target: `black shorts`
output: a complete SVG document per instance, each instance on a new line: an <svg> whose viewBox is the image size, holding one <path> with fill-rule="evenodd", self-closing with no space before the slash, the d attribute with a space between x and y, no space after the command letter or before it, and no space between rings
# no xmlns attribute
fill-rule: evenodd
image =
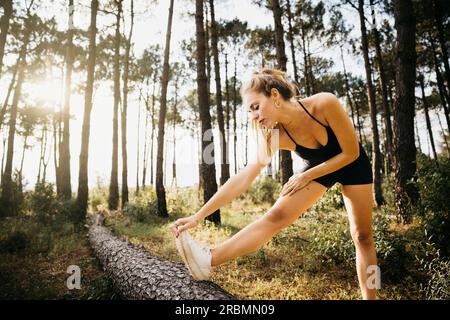
<svg viewBox="0 0 450 320"><path fill-rule="evenodd" d="M324 185L327 189L331 188L337 181L343 185L353 185L368 184L373 183L373 178L371 164L369 159L366 153L361 146L359 156L356 160L342 168L336 171L326 175L320 177L312 180ZM310 164L305 167L302 171L303 172L319 164L312 165Z"/></svg>

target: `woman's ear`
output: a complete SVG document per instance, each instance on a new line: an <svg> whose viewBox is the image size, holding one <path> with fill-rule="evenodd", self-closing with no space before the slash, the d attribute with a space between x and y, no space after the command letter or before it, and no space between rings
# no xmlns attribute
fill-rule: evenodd
<svg viewBox="0 0 450 320"><path fill-rule="evenodd" d="M279 92L276 88L272 88L271 91L271 95L274 99L278 99L279 97Z"/></svg>

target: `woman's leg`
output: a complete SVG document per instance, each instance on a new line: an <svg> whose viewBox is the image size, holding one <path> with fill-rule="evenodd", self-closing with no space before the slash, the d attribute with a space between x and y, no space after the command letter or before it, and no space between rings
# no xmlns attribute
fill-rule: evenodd
<svg viewBox="0 0 450 320"><path fill-rule="evenodd" d="M372 211L373 205L372 184L367 184L363 185L347 185L343 186L342 191L345 205L348 215L351 235L355 245L356 253L356 265L359 283L363 299L376 299L376 289L372 284L374 283L368 283L368 278L374 276L373 272L378 272L375 246L372 231Z"/></svg>
<svg viewBox="0 0 450 320"><path fill-rule="evenodd" d="M322 185L313 180L309 185L290 196L280 196L270 210L261 217L241 230L232 237L211 250L212 256L212 266L216 266L228 261L255 251L269 241L275 235L280 231L291 224L303 213L320 199L327 189Z"/></svg>

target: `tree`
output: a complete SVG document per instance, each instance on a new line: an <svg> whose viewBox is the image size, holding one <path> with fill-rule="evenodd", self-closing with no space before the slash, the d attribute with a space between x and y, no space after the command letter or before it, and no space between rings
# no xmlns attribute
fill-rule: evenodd
<svg viewBox="0 0 450 320"><path fill-rule="evenodd" d="M229 164L227 160L227 145L225 129L223 110L222 103L222 93L220 71L220 66L218 50L218 35L215 17L214 6L214 0L209 0L210 9L211 17L211 46L214 62L214 66L216 89L216 94L217 116L219 128L220 136L221 158L221 175L220 184L223 185L230 177Z"/></svg>
<svg viewBox="0 0 450 320"><path fill-rule="evenodd" d="M121 116L122 147L122 193L121 206L123 209L128 200L128 174L127 139L127 119L128 97L128 93L129 89L128 87L129 75L130 61L131 41L133 32L134 22L134 2L135 1L131 0L130 9L130 17L131 19L129 32L128 37L125 38L126 43L125 46L124 68L123 79L123 100Z"/></svg>
<svg viewBox="0 0 450 320"><path fill-rule="evenodd" d="M79 159L78 194L77 192L77 211L74 217L75 222L80 222L85 220L88 203L88 163L89 147L90 125L90 120L92 108L92 104L96 57L96 39L97 29L96 25L98 6L98 0L91 0L91 9L89 35L89 49L87 67L87 77L85 95L84 111L81 138L81 147Z"/></svg>
<svg viewBox="0 0 450 320"><path fill-rule="evenodd" d="M200 173L203 179L204 187L204 200L205 204L217 191L216 174L214 160L214 142L211 130L211 117L209 111L209 102L207 88L207 81L205 69L205 32L203 26L203 0L196 0L196 12L195 16L196 28L196 40L197 46L196 50L197 72L197 91L202 134L201 147L202 152L201 165L201 171ZM207 218L217 224L220 224L220 210L217 210ZM205 154L209 151L211 152L207 155L212 159L205 159ZM211 142L207 141L210 135L211 137ZM206 163L206 160L212 161L212 163Z"/></svg>
<svg viewBox="0 0 450 320"><path fill-rule="evenodd" d="M70 156L70 106L71 86L71 82L74 58L73 47L73 26L72 26L74 10L74 0L69 0L68 6L69 18L69 23L67 33L66 56L65 90L64 101L63 118L64 126L62 140L59 151L60 151L59 171L60 183L60 190L57 192L65 199L70 199L72 191L71 190Z"/></svg>
<svg viewBox="0 0 450 320"><path fill-rule="evenodd" d="M417 191L414 186L409 181L414 178L416 170L416 150L414 140L415 84L416 73L415 30L415 17L411 0L394 0L394 9L395 27L397 31L397 52L396 89L397 97L394 109L394 153L395 187L396 210L399 217L406 223L411 222L411 213L410 204L417 198Z"/></svg>
<svg viewBox="0 0 450 320"><path fill-rule="evenodd" d="M424 110L424 113L426 121L427 130L429 135L431 147L433 154L435 160L437 160L437 156L435 144L434 140L433 135L430 118L429 113L429 103L425 95L424 82L424 77L421 73L418 77L419 84L421 89L422 98L422 102Z"/></svg>
<svg viewBox="0 0 450 320"><path fill-rule="evenodd" d="M361 41L364 60L368 95L369 101L370 115L372 130L372 138L373 158L372 162L374 181L374 186L375 200L377 205L383 204L384 202L381 185L381 155L379 147L379 134L376 116L377 114L375 89L373 85L372 79L371 62L370 64L367 32L365 24L364 5L364 0L358 0L358 9L360 21L361 33Z"/></svg>
<svg viewBox="0 0 450 320"><path fill-rule="evenodd" d="M13 187L12 174L13 166L14 144L18 106L22 91L22 86L25 80L26 57L28 44L29 44L31 34L36 23L36 17L31 15L31 8L33 4L32 0L26 11L26 16L24 19L24 26L22 42L19 55L18 76L10 112L7 157L4 172L2 178L0 208L3 216L10 216L16 214L17 210L15 202L13 198Z"/></svg>
<svg viewBox="0 0 450 320"><path fill-rule="evenodd" d="M376 52L376 61L378 69L382 96L382 104L384 113L386 141L387 150L386 154L387 160L387 165L386 167L389 171L391 167L392 141L392 134L391 113L388 98L387 81L383 59L382 54L380 33L376 25L375 9L374 7L373 0L370 0L372 20L372 31Z"/></svg>
<svg viewBox="0 0 450 320"><path fill-rule="evenodd" d="M110 180L108 202L108 208L111 210L115 210L118 208L119 198L118 173L118 112L120 101L120 49L121 43L120 22L122 14L122 4L123 0L114 0L115 5L117 8L117 12L115 13L116 21L115 27L114 54L114 94L113 117L112 161Z"/></svg>
<svg viewBox="0 0 450 320"><path fill-rule="evenodd" d="M278 68L286 72L286 69L287 58L285 53L284 34L283 26L281 21L282 13L279 2L278 0L271 0L271 9L272 9L275 27L276 53L278 65ZM287 183L289 179L293 174L292 159L290 151L286 150L280 150L281 164L281 178L282 184Z"/></svg>
<svg viewBox="0 0 450 320"><path fill-rule="evenodd" d="M165 121L167 109L167 91L169 79L169 75L170 67L169 63L170 51L170 46L174 0L170 0L165 44L163 66L163 70L161 84L160 108L159 112L158 135L157 161L156 176L156 189L158 208L158 214L163 217L168 217L166 202L166 197L163 179L164 175L163 168L164 142L165 128Z"/></svg>
<svg viewBox="0 0 450 320"><path fill-rule="evenodd" d="M3 7L4 11L3 15L0 20L0 76L2 72L3 59L5 44L6 44L6 40L10 23L10 19L13 13L13 11L12 0L3 0L0 4Z"/></svg>

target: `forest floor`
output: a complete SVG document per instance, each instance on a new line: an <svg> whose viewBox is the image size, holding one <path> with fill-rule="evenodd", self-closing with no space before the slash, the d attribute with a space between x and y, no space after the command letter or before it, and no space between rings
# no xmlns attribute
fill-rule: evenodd
<svg viewBox="0 0 450 320"><path fill-rule="evenodd" d="M43 224L30 217L13 217L2 221L0 228L1 232L0 241L0 299L15 300L60 299L115 299L117 295L110 280L106 276L90 248L86 230L76 231L71 224L62 222ZM66 281L72 275L66 271L71 264L80 267L81 283L81 289L68 289Z"/></svg>
<svg viewBox="0 0 450 320"><path fill-rule="evenodd" d="M313 208L256 252L216 267L213 271L212 280L239 299L361 299L354 263L355 254L348 228L348 220L344 209L335 203L331 192L327 200L332 205L325 209L323 204ZM87 236L87 229L77 230L63 219L49 223L38 222L35 217L25 216L5 218L0 224L0 299L118 299L119 296L92 253ZM105 215L105 224L118 236L136 244L142 244L151 255L172 261L181 262L168 226L176 219L193 214L193 208L198 207L198 200L193 201L192 193L173 194L168 197L169 219L158 217L148 194L134 199L125 211L109 211L105 209L106 198L103 190L102 195L94 194L91 198L91 206ZM403 250L398 250L398 237L408 234L414 227L403 227L389 226L394 237L386 233L387 226L378 221L375 225L375 235L378 239L379 255L383 260L382 267L381 289L377 292L379 299L423 299L424 295L420 289L417 264L400 268L398 261L408 261ZM269 202L256 205L246 197L242 197L221 209L222 224L218 227L208 221L189 231L195 239L215 245L222 242L265 213L270 206ZM68 276L67 269L72 264L81 268L81 289L68 289L66 283ZM375 220L385 215L385 211L378 209L374 212Z"/></svg>

